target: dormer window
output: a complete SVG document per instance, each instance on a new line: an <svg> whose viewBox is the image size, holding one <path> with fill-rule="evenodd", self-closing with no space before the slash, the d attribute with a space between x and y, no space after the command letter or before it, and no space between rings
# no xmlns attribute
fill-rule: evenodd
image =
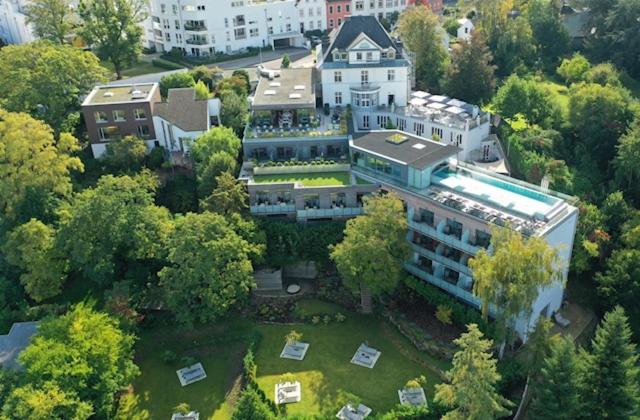
<svg viewBox="0 0 640 420"><path fill-rule="evenodd" d="M341 53L341 59L346 61L348 59L348 55L345 51L344 53Z"/></svg>
<svg viewBox="0 0 640 420"><path fill-rule="evenodd" d="M335 53L334 51L334 60L338 61L339 59L340 61L340 53L336 51Z"/></svg>

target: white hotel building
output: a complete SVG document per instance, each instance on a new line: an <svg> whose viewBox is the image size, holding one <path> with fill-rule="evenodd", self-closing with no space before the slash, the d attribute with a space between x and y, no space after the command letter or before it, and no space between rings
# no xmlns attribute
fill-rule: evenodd
<svg viewBox="0 0 640 420"><path fill-rule="evenodd" d="M301 32L300 13L296 6L297 0L189 0L185 1L175 0L150 0L151 24L145 33L148 46L154 47L159 51L169 51L176 48L191 56L207 56L219 52L230 54L238 52L250 47L274 48L304 45Z"/></svg>
<svg viewBox="0 0 640 420"><path fill-rule="evenodd" d="M26 16L24 13L24 9L27 4L27 0L0 0L0 40L10 44L20 44L34 41L35 37L32 31L32 27L26 23Z"/></svg>

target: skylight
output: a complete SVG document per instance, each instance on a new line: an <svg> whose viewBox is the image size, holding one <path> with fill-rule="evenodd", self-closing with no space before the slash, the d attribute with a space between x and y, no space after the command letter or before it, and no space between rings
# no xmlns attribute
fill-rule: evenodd
<svg viewBox="0 0 640 420"><path fill-rule="evenodd" d="M305 85L295 85L294 88L294 90L305 90Z"/></svg>
<svg viewBox="0 0 640 420"><path fill-rule="evenodd" d="M281 83L279 82L271 82L270 81L269 86L274 87L280 87L281 85Z"/></svg>
<svg viewBox="0 0 640 420"><path fill-rule="evenodd" d="M274 90L265 90L264 93L264 95L275 95L276 93L276 91Z"/></svg>
<svg viewBox="0 0 640 420"><path fill-rule="evenodd" d="M289 93L289 98L292 99L299 99L301 98L301 94L297 93L291 93L290 95Z"/></svg>
<svg viewBox="0 0 640 420"><path fill-rule="evenodd" d="M414 148L418 150L421 150L425 148L426 147L425 145L420 143L417 143L413 145L412 148Z"/></svg>

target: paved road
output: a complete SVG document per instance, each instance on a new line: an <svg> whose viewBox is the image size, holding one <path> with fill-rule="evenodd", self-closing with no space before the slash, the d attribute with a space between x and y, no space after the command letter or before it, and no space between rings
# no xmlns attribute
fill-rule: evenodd
<svg viewBox="0 0 640 420"><path fill-rule="evenodd" d="M288 54L291 60L305 59L309 54L308 50L300 48L287 48L289 49L269 50L262 52L262 60L264 65L268 68L276 69L280 68L281 61L283 54ZM172 70L131 77L126 79L116 80L109 83L111 85L138 83L150 83L159 82L163 76L174 73L187 71L187 69L181 69L177 70ZM223 69L228 70L242 68L249 68L254 67L260 64L261 59L260 55L257 56L247 57L216 63L208 66L217 66Z"/></svg>

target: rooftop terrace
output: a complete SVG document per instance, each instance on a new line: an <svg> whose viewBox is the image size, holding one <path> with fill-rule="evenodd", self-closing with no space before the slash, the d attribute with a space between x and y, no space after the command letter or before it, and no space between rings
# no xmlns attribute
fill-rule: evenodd
<svg viewBox="0 0 640 420"><path fill-rule="evenodd" d="M100 86L95 87L87 97L83 103L84 106L89 105L94 105L129 102L146 102L150 100L154 92L159 86L155 83L148 83L144 84Z"/></svg>
<svg viewBox="0 0 640 420"><path fill-rule="evenodd" d="M269 79L264 77L260 78L254 97L252 105L253 110L297 109L315 107L315 97L312 73L312 69L308 68L303 68L299 69L281 69L280 76L273 79Z"/></svg>

